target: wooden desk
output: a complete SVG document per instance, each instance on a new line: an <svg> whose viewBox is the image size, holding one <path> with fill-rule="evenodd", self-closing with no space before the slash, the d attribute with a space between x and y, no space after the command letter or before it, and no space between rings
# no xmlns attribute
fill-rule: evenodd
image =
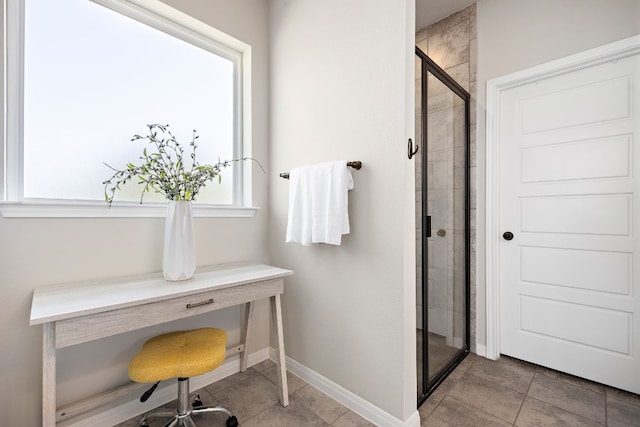
<svg viewBox="0 0 640 427"><path fill-rule="evenodd" d="M288 406L288 389L287 384L280 296L284 289L284 277L291 275L292 271L265 265L249 264L237 264L199 268L191 280L178 282L168 282L158 273L107 280L55 285L35 289L32 302L30 325L43 324L43 427L53 427L59 421L67 419L130 393L147 388L147 384L132 383L87 399L56 409L56 349L65 347L241 304L246 304L241 344L228 349L227 356L240 353L240 369L244 372L247 368L246 342L251 339L251 320L253 313L254 301L269 297L272 321L271 332L276 348L280 397L283 406Z"/></svg>

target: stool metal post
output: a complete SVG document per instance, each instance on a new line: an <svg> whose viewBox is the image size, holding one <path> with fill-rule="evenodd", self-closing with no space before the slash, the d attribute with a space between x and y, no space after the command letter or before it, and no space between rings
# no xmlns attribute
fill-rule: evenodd
<svg viewBox="0 0 640 427"><path fill-rule="evenodd" d="M178 407L177 411L179 416L186 415L190 412L188 397L189 397L189 378L178 378L178 397L179 395L178 403Z"/></svg>

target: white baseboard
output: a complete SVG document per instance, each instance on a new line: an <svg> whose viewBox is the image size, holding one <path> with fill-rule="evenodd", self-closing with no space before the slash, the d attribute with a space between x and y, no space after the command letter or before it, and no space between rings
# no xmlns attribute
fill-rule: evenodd
<svg viewBox="0 0 640 427"><path fill-rule="evenodd" d="M99 408L99 412L79 416L67 421L58 424L58 426L65 427L102 426L113 426L176 399L176 389L173 382L167 382L168 385L156 390L146 403L140 403L138 398L124 403L109 405ZM190 379L190 390L196 390L227 377L240 371L239 355L231 357L215 370L197 377ZM249 355L247 365L251 366L269 358L269 348L265 348Z"/></svg>
<svg viewBox="0 0 640 427"><path fill-rule="evenodd" d="M486 345L482 344L476 342L476 353L478 356L487 357L487 349Z"/></svg>
<svg viewBox="0 0 640 427"><path fill-rule="evenodd" d="M399 419L328 379L287 356L286 361L288 371L289 371L359 415L376 425L384 427L420 427L420 417L417 409L405 422ZM270 358L275 360L275 351L272 347L270 350Z"/></svg>

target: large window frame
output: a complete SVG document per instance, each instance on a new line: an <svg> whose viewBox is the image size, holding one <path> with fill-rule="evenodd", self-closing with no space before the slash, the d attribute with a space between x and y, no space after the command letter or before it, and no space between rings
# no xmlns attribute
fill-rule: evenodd
<svg viewBox="0 0 640 427"><path fill-rule="evenodd" d="M104 201L84 201L57 199L24 199L23 194L23 100L24 78L24 0L5 0L5 55L4 98L5 112L2 132L4 149L0 151L0 214L4 217L163 217L166 213L166 204L155 202L120 202L109 209ZM251 51L250 46L157 0L85 0L95 2L114 11L232 61L234 65L234 158L251 157L250 84L250 72L249 68ZM229 205L194 204L194 217L253 217L257 209L252 207L251 186L251 173L252 165L247 162L237 162L233 174L233 203Z"/></svg>

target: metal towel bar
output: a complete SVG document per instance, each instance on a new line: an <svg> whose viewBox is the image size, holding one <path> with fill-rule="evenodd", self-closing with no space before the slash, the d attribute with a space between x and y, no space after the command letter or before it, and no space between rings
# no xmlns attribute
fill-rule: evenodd
<svg viewBox="0 0 640 427"><path fill-rule="evenodd" d="M347 162L347 166L348 166L356 170L357 170L361 169L362 165L362 162L360 161L351 161ZM289 172L284 172L279 174L279 176L286 179L289 179Z"/></svg>

